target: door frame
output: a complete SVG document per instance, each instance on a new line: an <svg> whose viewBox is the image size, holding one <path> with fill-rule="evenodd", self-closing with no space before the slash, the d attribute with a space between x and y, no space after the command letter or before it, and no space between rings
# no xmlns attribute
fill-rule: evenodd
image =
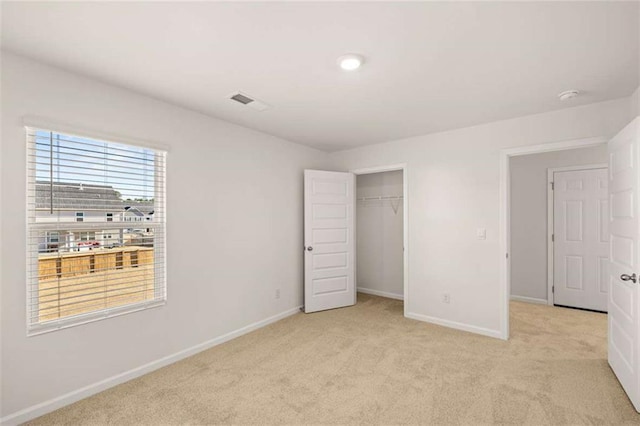
<svg viewBox="0 0 640 426"><path fill-rule="evenodd" d="M386 165L350 170L350 172L357 176L360 175L380 173L392 171L403 171L403 245L404 249L403 256L403 298L404 316L406 317L408 312L409 300L409 242L408 238L409 234L408 229L409 229L408 188L407 163ZM356 246L356 257L355 261L356 279L356 294L357 292L357 243ZM357 213L355 221L356 234L357 239ZM357 204L356 211L357 212Z"/></svg>
<svg viewBox="0 0 640 426"><path fill-rule="evenodd" d="M510 262L509 258L510 248L510 177L509 158L517 156L582 148L608 144L609 137L594 137L590 138L575 139L557 142L513 148L502 149L499 154L499 230L500 234L499 249L499 265L500 273L499 280L500 338L504 340L509 340L509 309L511 284L510 279Z"/></svg>
<svg viewBox="0 0 640 426"><path fill-rule="evenodd" d="M604 163L598 164L591 164L579 166L554 167L547 169L547 305L554 306L554 294L553 290L554 282L554 243L552 236L554 233L554 225L555 207L554 192L551 185L554 181L554 174L558 172L577 171L603 169L608 169L608 164Z"/></svg>

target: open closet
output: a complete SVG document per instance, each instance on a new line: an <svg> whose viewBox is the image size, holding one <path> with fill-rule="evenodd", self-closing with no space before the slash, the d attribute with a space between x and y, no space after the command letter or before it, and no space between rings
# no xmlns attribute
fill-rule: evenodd
<svg viewBox="0 0 640 426"><path fill-rule="evenodd" d="M376 173L362 174L356 176L356 223L357 251L356 268L357 292L404 300L403 253L403 229L404 225L403 170L397 170Z"/></svg>

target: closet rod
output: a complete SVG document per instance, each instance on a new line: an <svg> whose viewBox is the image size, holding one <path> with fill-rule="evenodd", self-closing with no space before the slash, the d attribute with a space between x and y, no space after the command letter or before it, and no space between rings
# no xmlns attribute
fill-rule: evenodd
<svg viewBox="0 0 640 426"><path fill-rule="evenodd" d="M403 196L378 196L374 197L365 197L357 198L358 201L380 200L386 200L403 199Z"/></svg>

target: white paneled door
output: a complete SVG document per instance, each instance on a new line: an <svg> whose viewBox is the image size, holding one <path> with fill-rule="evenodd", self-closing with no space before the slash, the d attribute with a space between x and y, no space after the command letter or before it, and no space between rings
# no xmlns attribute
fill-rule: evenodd
<svg viewBox="0 0 640 426"><path fill-rule="evenodd" d="M638 117L609 142L609 185L610 207L610 265L608 331L608 362L635 407L640 413L640 307L638 285L638 242L640 229L638 211L638 190L640 179L639 155L640 121Z"/></svg>
<svg viewBox="0 0 640 426"><path fill-rule="evenodd" d="M355 282L355 222L354 218L355 208L355 175L346 173L311 170L305 170L304 176L304 311L307 313L354 305L356 301Z"/></svg>
<svg viewBox="0 0 640 426"><path fill-rule="evenodd" d="M582 308L606 312L608 300L609 258L609 234L608 177L607 168L554 172L554 186L554 283L553 304L558 305Z"/></svg>

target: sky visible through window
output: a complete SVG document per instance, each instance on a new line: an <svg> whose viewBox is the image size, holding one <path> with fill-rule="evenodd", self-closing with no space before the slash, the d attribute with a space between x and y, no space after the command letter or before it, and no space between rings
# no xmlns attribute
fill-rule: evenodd
<svg viewBox="0 0 640 426"><path fill-rule="evenodd" d="M153 150L110 142L101 141L46 131L36 131L36 180L49 182L53 170L53 182L62 183L111 186L120 193L122 200L153 200L155 192L154 174L155 170L155 154Z"/></svg>

